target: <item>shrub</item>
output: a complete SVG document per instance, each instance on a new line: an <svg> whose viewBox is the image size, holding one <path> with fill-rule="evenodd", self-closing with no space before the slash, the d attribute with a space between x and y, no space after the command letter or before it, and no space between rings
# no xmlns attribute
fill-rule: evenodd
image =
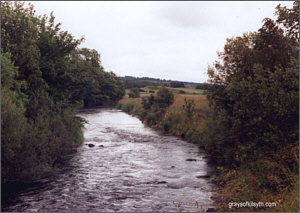
<svg viewBox="0 0 300 213"><path fill-rule="evenodd" d="M135 98L140 97L140 92L138 88L136 87L131 89L130 88L129 97L131 98Z"/></svg>
<svg viewBox="0 0 300 213"><path fill-rule="evenodd" d="M164 87L161 87L157 93L157 96L155 98L155 104L158 108L163 109L164 109L174 103L174 94L167 88L163 86Z"/></svg>
<svg viewBox="0 0 300 213"><path fill-rule="evenodd" d="M129 113L133 108L134 107L134 103L130 102L128 103L124 103L122 106L122 111L127 112L125 113Z"/></svg>
<svg viewBox="0 0 300 213"><path fill-rule="evenodd" d="M163 129L165 133L168 133L170 131L171 127L171 122L169 121L165 121L163 125Z"/></svg>
<svg viewBox="0 0 300 213"><path fill-rule="evenodd" d="M122 109L122 103L118 103L116 107L119 111L120 110Z"/></svg>
<svg viewBox="0 0 300 213"><path fill-rule="evenodd" d="M195 135L195 131L193 129L189 129L186 134L186 138L189 140L193 140L193 139Z"/></svg>
<svg viewBox="0 0 300 213"><path fill-rule="evenodd" d="M156 115L155 113L151 112L147 114L146 119L147 124L150 126L153 124L154 124L155 119Z"/></svg>
<svg viewBox="0 0 300 213"><path fill-rule="evenodd" d="M185 99L185 105L184 103L183 108L187 114L187 115L189 118L192 117L193 113L194 115L195 107L195 103L193 99L191 100L189 99L188 101L185 97L184 101Z"/></svg>
<svg viewBox="0 0 300 213"><path fill-rule="evenodd" d="M142 120L146 117L147 113L147 111L143 110L142 110L139 115Z"/></svg>
<svg viewBox="0 0 300 213"><path fill-rule="evenodd" d="M154 96L151 94L150 96L146 98L144 96L142 99L142 103L141 103L143 107L145 110L149 110L152 106L154 102Z"/></svg>

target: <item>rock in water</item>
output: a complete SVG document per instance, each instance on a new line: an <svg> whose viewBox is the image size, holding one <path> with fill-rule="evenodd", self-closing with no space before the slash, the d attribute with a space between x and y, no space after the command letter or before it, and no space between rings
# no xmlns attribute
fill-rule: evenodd
<svg viewBox="0 0 300 213"><path fill-rule="evenodd" d="M205 211L208 212L215 212L215 209L213 208L209 208Z"/></svg>
<svg viewBox="0 0 300 213"><path fill-rule="evenodd" d="M96 145L92 144L88 144L89 147L94 147Z"/></svg>
<svg viewBox="0 0 300 213"><path fill-rule="evenodd" d="M185 161L198 161L195 159L188 159Z"/></svg>
<svg viewBox="0 0 300 213"><path fill-rule="evenodd" d="M38 212L38 209L26 209L27 212Z"/></svg>
<svg viewBox="0 0 300 213"><path fill-rule="evenodd" d="M208 175L198 175L200 176L196 176L196 178L210 178L210 176Z"/></svg>

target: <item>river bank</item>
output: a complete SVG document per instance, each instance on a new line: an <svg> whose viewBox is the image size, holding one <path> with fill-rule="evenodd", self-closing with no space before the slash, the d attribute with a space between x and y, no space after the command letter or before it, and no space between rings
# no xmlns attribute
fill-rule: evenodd
<svg viewBox="0 0 300 213"><path fill-rule="evenodd" d="M78 115L89 122L85 124L84 137L84 144L78 148L76 153L69 154L70 159L66 162L61 173L53 178L44 179L44 184L30 185L6 198L2 197L2 211L7 212L15 211L20 212L27 211L50 212L112 212L116 211L133 212L169 212L188 211L192 212L205 211L214 207L214 201L210 198L214 195L215 185L211 181L215 174L215 169L205 151L199 149L195 144L187 143L179 138L171 136L166 136L142 124L140 120L116 109L98 109L94 108L82 110ZM92 147L85 144L95 144Z"/></svg>
<svg viewBox="0 0 300 213"><path fill-rule="evenodd" d="M252 162L252 164L230 169L221 165L217 166L218 174L213 182L219 186L217 193L213 198L216 202L215 211L298 211L299 207L299 177L298 173L285 168L285 161L282 159L293 161L298 160L297 155L299 148L298 141L294 144L281 150L281 152L272 154L274 159L268 158L257 159L257 162ZM138 118L144 123L153 128L161 130L164 134L177 136L187 141L199 144L203 148L211 149L208 144L203 144L205 138L205 134L219 134L217 133L211 133L206 124L211 113L205 96L175 95L174 103L163 112L145 111L141 103L142 98L124 98L119 103L118 108ZM269 170L271 174L267 177L265 185L260 184L262 176ZM211 153L213 159L218 162L218 157ZM260 202L264 205L257 206L251 204ZM255 166L260 164L260 169ZM239 202L242 205L234 205Z"/></svg>

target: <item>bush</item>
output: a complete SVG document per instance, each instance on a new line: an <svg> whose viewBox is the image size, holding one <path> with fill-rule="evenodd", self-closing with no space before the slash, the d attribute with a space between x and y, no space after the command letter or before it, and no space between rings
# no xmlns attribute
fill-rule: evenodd
<svg viewBox="0 0 300 213"><path fill-rule="evenodd" d="M163 129L165 133L168 133L170 131L171 127L171 122L169 121L165 121L163 125Z"/></svg>
<svg viewBox="0 0 300 213"><path fill-rule="evenodd" d="M131 98L135 98L140 97L140 93L139 89L135 87L135 88L130 89L129 96Z"/></svg>
<svg viewBox="0 0 300 213"><path fill-rule="evenodd" d="M141 103L143 107L145 110L149 110L152 106L154 102L154 96L151 94L150 96L146 98L144 96L142 99L142 103Z"/></svg>
<svg viewBox="0 0 300 213"><path fill-rule="evenodd" d="M186 134L186 138L189 140L193 140L193 139L195 135L195 131L193 129L189 129Z"/></svg>
<svg viewBox="0 0 300 213"><path fill-rule="evenodd" d="M28 118L25 117L25 109L21 106L17 106L15 102L10 98L9 91L2 90L1 93L1 142L2 182L9 180L16 180L28 182L32 181L36 181L48 175L53 174L56 170L56 165L62 160L65 155L70 153L78 145L82 143L83 139L83 133L82 131L84 119L74 116L75 112L70 109L62 110L58 107L51 106L52 99L45 94L41 95L37 94L36 98L33 98L28 101L31 106L27 111L27 114L32 115ZM40 103L44 103L42 108Z"/></svg>
<svg viewBox="0 0 300 213"><path fill-rule="evenodd" d="M119 111L120 110L122 109L122 103L118 103L116 107Z"/></svg>
<svg viewBox="0 0 300 213"><path fill-rule="evenodd" d="M163 86L164 87L161 87L157 93L157 96L155 98L155 104L158 108L163 109L164 109L174 103L174 94L167 88Z"/></svg>
<svg viewBox="0 0 300 213"><path fill-rule="evenodd" d="M142 110L139 115L142 120L146 117L147 113L147 111L143 110Z"/></svg>
<svg viewBox="0 0 300 213"><path fill-rule="evenodd" d="M125 113L129 113L133 108L134 107L134 103L130 102L128 103L124 103L122 106L122 111L127 112Z"/></svg>
<svg viewBox="0 0 300 213"><path fill-rule="evenodd" d="M183 108L187 114L187 115L189 118L192 117L193 113L194 115L195 109L195 103L193 99L191 100L189 99L188 101L185 97L184 101L185 99L185 105L184 103Z"/></svg>
<svg viewBox="0 0 300 213"><path fill-rule="evenodd" d="M154 124L155 119L156 115L155 113L151 112L147 114L146 119L147 124L150 126L153 124Z"/></svg>

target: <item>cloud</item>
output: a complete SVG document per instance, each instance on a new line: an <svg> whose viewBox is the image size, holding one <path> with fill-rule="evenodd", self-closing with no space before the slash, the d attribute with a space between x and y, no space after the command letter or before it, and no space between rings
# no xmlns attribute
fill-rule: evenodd
<svg viewBox="0 0 300 213"><path fill-rule="evenodd" d="M95 49L100 53L103 66L108 71L112 70L118 75L126 75L151 77L198 82L203 82L207 75L202 74L207 70L207 66L217 60L217 51L222 51L228 37L241 35L246 32L258 30L262 25L262 20L267 17L274 18L275 6L281 2L266 1L161 1L72 1L35 1L34 3L38 14L49 14L53 10L57 23L62 21L62 30L67 30L77 38L86 35L86 41L79 46ZM280 3L284 5L292 5L292 1Z"/></svg>
<svg viewBox="0 0 300 213"><path fill-rule="evenodd" d="M207 2L199 2L195 1L193 2L179 1L174 2L159 2L158 5L160 7L156 10L158 19L164 21L172 26L187 28L192 27L198 28L199 27L209 27L212 25L218 24L213 17L211 12L212 12L210 8L207 4Z"/></svg>

